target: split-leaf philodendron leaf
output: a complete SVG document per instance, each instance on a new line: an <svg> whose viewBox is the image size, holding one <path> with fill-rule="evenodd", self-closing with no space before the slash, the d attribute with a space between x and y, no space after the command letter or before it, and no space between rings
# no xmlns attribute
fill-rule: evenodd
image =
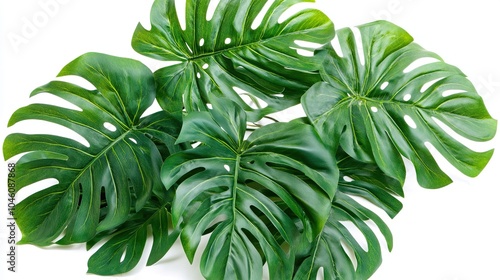
<svg viewBox="0 0 500 280"><path fill-rule="evenodd" d="M315 280L321 273L329 280L367 280L381 264L383 244L392 251L393 237L383 218L394 218L402 208L403 182L406 177L403 156L413 163L418 181L425 188L438 188L450 183L451 179L439 166L433 154L433 148L465 175L474 176L483 170L493 151L477 152L462 144L458 137L480 142L492 139L496 132L496 125L472 84L459 69L443 62L439 56L420 47L406 31L386 21L379 21L335 32L333 23L319 10L309 8L298 11L292 9L314 0L186 0L184 12L175 7L183 1L156 0L151 11L151 30L138 25L133 35L132 46L138 53L167 62L165 66L154 73L140 61L95 53L84 54L64 67L59 76L78 76L93 84L92 90L59 79L33 90L32 95L50 94L74 106L31 104L14 112L8 124L15 130L17 123L36 120L62 126L79 135L79 139L51 131L44 134L12 133L6 137L3 147L4 159L15 161L15 192L32 189L32 184L46 184L45 188L22 199L13 212L22 234L21 243L40 245L86 243L88 249L98 247L87 263L89 273L108 275L125 273L135 268L147 250L148 237L152 239L146 265L157 263L179 238L189 262L199 253L201 273L207 279L263 280L266 265L270 280ZM280 123L274 114L300 102L308 117ZM145 114L156 98L161 107L161 112ZM206 247L200 249L204 235L209 239ZM263 117L277 122L264 126Z"/></svg>
<svg viewBox="0 0 500 280"><path fill-rule="evenodd" d="M48 133L34 135L17 133L9 135L5 140L3 149L6 159L26 152L17 163L18 176L16 180L18 190L42 180L55 179L56 183L28 197L16 206L17 222L23 234L22 242L40 245L49 245L63 233L63 237L56 242L63 244L89 241L98 232L112 229L126 221L132 208L139 212L149 200L154 189L162 189L159 173L162 162L162 158L153 141L153 137L174 150L175 137L180 127L177 121L163 111L143 118L140 117L155 99L155 83L151 71L139 61L94 53L88 53L71 62L60 72L59 76L76 75L87 80L95 86L96 90L89 90L64 81L54 81L35 90L32 95L47 93L63 99L77 106L79 110L44 104L32 104L16 111L10 119L9 126L27 120L41 120L67 127L82 136L89 143L81 143L72 139ZM106 215L100 218L102 211L106 211Z"/></svg>
<svg viewBox="0 0 500 280"><path fill-rule="evenodd" d="M202 236L210 227L215 227L202 257L201 267L203 275L208 279L262 279L263 259L267 262L272 279L287 279L291 277L294 259L293 245L287 250L283 249L283 244L293 244L299 232L295 219L299 218L305 235L310 239L315 238L322 229L330 210L330 203L335 193L338 179L338 171L333 157L320 140L312 126L297 122L272 124L258 129L245 140L246 122L246 113L232 102L224 100L216 103L215 109L208 112L191 112L185 119L178 141L196 141L202 143L197 148L174 154L165 161L161 178L168 189L176 185L176 194L172 207L173 223L182 227L181 239L188 257L192 259Z"/></svg>
<svg viewBox="0 0 500 280"><path fill-rule="evenodd" d="M167 207L169 203L154 200L149 203L138 212L131 215L127 221L116 229L107 232L103 232L87 243L89 249L96 243L106 237L111 236L90 258L88 262L88 272L101 275L108 275L121 274L127 272L136 267L142 256L146 246L146 242L148 238L148 228L150 227L152 232L153 240L150 253L147 262L148 266L158 262L168 251L177 239L179 235L178 230L171 231L171 216Z"/></svg>
<svg viewBox="0 0 500 280"><path fill-rule="evenodd" d="M497 123L488 113L481 98L471 83L459 69L443 62L439 56L420 47L406 31L386 21L379 21L357 27L360 37L356 38L354 30L347 28L336 32L340 47L336 49L331 45L320 52L325 57L321 71L324 82L316 83L303 97L303 105L307 114L326 142L335 141L350 155L359 160L376 163L383 171L402 182L405 177L405 169L402 156L411 160L415 167L418 181L424 188L438 188L451 183L451 179L441 170L428 147L433 146L454 166L466 175L477 176L489 160L493 151L477 152L472 150L453 137L446 130L446 126L463 137L477 141L486 141L492 139L496 132ZM414 64L430 58L435 59L431 63L422 65Z"/></svg>
<svg viewBox="0 0 500 280"><path fill-rule="evenodd" d="M340 150L337 155L337 161L340 173L339 184L332 206L329 218L322 231L310 246L305 254L301 256L293 280L316 280L321 267L323 269L324 279L340 280L345 279L368 279L382 263L382 252L380 243L373 229L369 226L369 222L373 223L384 238L389 250L393 248L393 239L390 230L382 219L358 201L360 199L370 202L385 211L390 217L394 217L402 208L402 203L393 196L403 196L402 185L396 180L383 173L376 165L357 161ZM363 237L356 236L352 228L354 226ZM350 259L351 251L355 259Z"/></svg>
<svg viewBox="0 0 500 280"><path fill-rule="evenodd" d="M186 0L185 27L181 27L180 16L176 13L175 0L156 0L151 13L151 30L146 30L141 24L137 27L133 39L133 46L136 51L147 56L162 60L180 62L177 64L160 69L155 74L158 85L158 101L164 109L178 115L184 108L188 111L206 110L206 104L210 95L224 96L236 102L248 112L250 120L255 121L270 113L284 109L299 103L301 96L311 85L320 80L317 70L319 65L314 57L306 56L300 51L313 51L315 46L326 44L333 38L334 30L332 22L318 9L305 9L287 18L280 18L284 13L297 3L312 2L311 0L277 0L265 11L266 0L221 0L210 17L209 8L211 0ZM257 25L259 18L262 22Z"/></svg>

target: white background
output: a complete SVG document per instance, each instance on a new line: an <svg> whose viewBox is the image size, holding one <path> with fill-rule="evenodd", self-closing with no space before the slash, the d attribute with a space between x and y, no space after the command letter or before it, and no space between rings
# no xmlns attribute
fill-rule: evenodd
<svg viewBox="0 0 500 280"><path fill-rule="evenodd" d="M383 264L371 280L500 280L500 202L500 187L497 174L500 170L500 157L496 153L482 174L472 179L464 176L445 163L442 164L455 180L453 184L439 190L425 190L416 185L413 171L410 167L405 191L404 210L389 224L394 234L394 250L390 253L385 251ZM31 102L28 97L33 89L52 80L64 65L85 52L93 51L138 59L155 70L163 64L136 54L129 45L137 22L149 27L149 11L153 0L88 0L84 1L70 0L9 1L3 0L0 4L0 48L1 142L13 129L6 130L8 119L14 110ZM498 28L500 21L496 1L364 0L323 0L318 3L319 7L331 17L337 28L352 26L379 19L387 19L405 28L420 45L439 54L445 61L461 68L469 77L483 97L490 112L496 120L500 118L500 51ZM145 258L134 271L125 275L105 278L86 274L86 261L93 251L87 252L83 246L39 248L29 245L18 246L18 273L8 273L5 261L7 252L6 229L6 180L7 166L3 163L1 171L0 222L0 279L113 279L167 279L171 280L200 279L197 261L190 267L178 243L156 266L144 268ZM500 148L499 139L478 146L477 149ZM27 132L40 133L48 128L37 125L22 128ZM44 9L42 3L57 3L49 9ZM12 41L13 36L17 38L17 43Z"/></svg>

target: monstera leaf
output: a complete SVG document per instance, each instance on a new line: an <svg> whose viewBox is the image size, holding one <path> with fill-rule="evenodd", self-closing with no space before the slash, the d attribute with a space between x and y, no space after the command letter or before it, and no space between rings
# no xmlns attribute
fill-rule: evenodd
<svg viewBox="0 0 500 280"><path fill-rule="evenodd" d="M126 221L131 211L140 211L155 191L161 195L162 187L159 174L162 162L162 157L154 142L161 143L175 151L174 144L180 125L164 111L141 118L141 116L155 99L155 83L151 71L138 61L95 53L88 53L69 63L58 75L78 75L94 85L97 90L89 90L67 82L54 81L35 90L32 94L47 93L64 99L80 109L71 109L45 104L32 104L16 111L10 119L9 126L27 120L42 120L69 128L87 140L88 146L66 137L48 134L38 135L15 133L6 138L3 149L6 159L24 153L18 162L17 190L46 179L57 179L56 183L28 197L17 205L15 215L23 235L22 242L48 246L63 233L58 243L63 244L89 241L98 232L112 229Z"/></svg>
<svg viewBox="0 0 500 280"><path fill-rule="evenodd" d="M255 121L270 113L287 108L300 102L300 98L309 87L320 79L317 73L318 64L315 58L301 52L312 51L316 46L328 43L334 36L333 25L326 15L316 9L305 9L287 18L283 14L295 4L314 1L310 0L279 0L270 2L266 0L221 0L212 11L213 0L186 0L185 27L181 27L174 0L156 0L151 12L151 30L147 30L139 24L134 35L132 45L138 53L161 60L180 62L174 65L160 69L155 74L158 85L158 101L164 110L179 115L184 107L188 112L206 109L209 96L226 96L244 108L249 114L250 120Z"/></svg>
<svg viewBox="0 0 500 280"><path fill-rule="evenodd" d="M101 275L108 275L121 274L129 271L137 265L141 258L146 245L148 234L148 227L151 227L153 238L152 248L147 263L148 266L153 264L160 260L167 252L178 238L179 234L178 230L171 231L171 217L167 207L169 203L162 203L156 200L150 202L138 212L133 214L126 222L110 232L104 232L87 244L89 249L103 238L111 236L91 257L88 262L88 272Z"/></svg>
<svg viewBox="0 0 500 280"><path fill-rule="evenodd" d="M340 149L336 156L340 173L338 192L351 196L359 197L364 199L386 212L389 217L394 218L402 208L402 203L395 197L404 197L403 186L399 181L387 175L375 164L365 163L354 159Z"/></svg>
<svg viewBox="0 0 500 280"><path fill-rule="evenodd" d="M294 254L293 249L287 249L287 245L293 244L301 228L311 241L320 232L328 216L332 199L337 188L338 172L334 160L311 126L297 122L272 124L258 129L245 139L246 113L233 102L224 99L215 103L214 109L209 112L191 112L185 119L178 142L195 141L202 143L198 147L172 155L165 162L162 171L162 180L167 188L177 188L172 208L173 223L182 227L181 239L188 258L192 260L203 234L211 231L211 236L202 256L201 272L208 279L262 279L263 259L267 262L272 279L290 279L293 270Z"/></svg>
<svg viewBox="0 0 500 280"><path fill-rule="evenodd" d="M447 160L460 171L469 176L476 176L484 167L492 155L492 151L480 152L473 151L450 134L450 130L462 137L476 141L484 141L492 139L496 131L496 123L487 112L482 100L470 82L459 69L443 62L441 58L412 42L412 37L399 27L384 21L380 21L360 26L356 29L343 29L337 32L340 48L336 49L330 46L321 51L325 59L321 72L324 82L316 83L303 97L303 104L308 116L317 128L325 141L335 139L348 154L359 160L376 163L383 171L402 182L405 177L405 169L401 155L411 160L415 167L418 181L421 186L428 188L437 188L448 184L452 181L439 167L429 148L434 147Z"/></svg>
<svg viewBox="0 0 500 280"><path fill-rule="evenodd" d="M389 250L392 250L393 243L392 234L383 220L372 211L353 198L361 198L382 209L392 218L403 208L400 201L393 196L403 196L402 186L399 182L383 173L376 165L357 161L341 150L337 154L337 158L340 174L338 189L333 201L329 218L323 230L311 245L308 251L299 261L294 279L299 280L316 279L322 267L324 279L355 280L367 279L375 272L382 262L382 254L380 242L373 229L369 226L369 222L373 223L382 234Z"/></svg>

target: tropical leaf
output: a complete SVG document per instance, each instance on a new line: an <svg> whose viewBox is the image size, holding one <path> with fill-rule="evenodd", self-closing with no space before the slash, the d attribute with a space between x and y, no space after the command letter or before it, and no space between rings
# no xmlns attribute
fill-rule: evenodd
<svg viewBox="0 0 500 280"><path fill-rule="evenodd" d="M147 30L139 24L133 37L132 45L138 53L161 60L180 62L177 64L160 69L154 74L158 84L158 101L164 110L180 115L184 107L188 112L206 109L209 96L225 96L237 103L247 111L252 122L270 113L287 108L300 102L300 98L311 85L320 80L317 70L319 64L315 57L305 56L302 51L313 51L317 46L328 43L334 36L333 24L323 13L315 9L305 9L285 19L281 18L282 14L297 3L314 2L313 0L276 0L266 9L267 0L221 0L213 12L209 8L214 0L187 0L185 12L186 27L182 29L174 0L156 0L151 11L151 30ZM249 105L252 100L259 104L253 106ZM261 17L261 25L255 26Z"/></svg>
<svg viewBox="0 0 500 280"><path fill-rule="evenodd" d="M171 217L167 207L168 203L163 204L150 202L138 212L133 214L127 221L111 232L105 232L87 245L89 249L96 243L105 237L111 236L91 257L88 262L88 272L101 275L112 275L125 273L136 267L142 256L148 236L148 228L150 227L152 232L153 238L152 248L147 263L148 266L153 264L160 260L168 251L179 236L179 231L171 228Z"/></svg>
<svg viewBox="0 0 500 280"><path fill-rule="evenodd" d="M375 272L382 262L382 254L380 242L370 223L374 225L383 236L389 250L392 250L393 244L392 234L383 220L375 213L354 199L355 197L363 199L382 209L392 218L402 209L402 203L393 196L403 195L401 183L383 173L376 165L357 161L340 150L337 155L337 159L340 175L338 189L333 202L329 218L323 230L318 236L304 256L299 259L294 279L299 280L317 279L318 273L323 269L323 279L356 280L368 279Z"/></svg>
<svg viewBox="0 0 500 280"><path fill-rule="evenodd" d="M256 130L245 141L246 113L230 100L219 100L211 112L191 112L185 119L178 142L197 141L202 144L194 149L174 154L165 161L161 178L168 189L176 185L176 193L172 208L173 223L181 227L181 239L188 258L192 260L203 234L212 230L207 247L202 255L201 272L208 279L262 279L263 260L267 261L272 279L290 279L293 270L294 252L285 248L299 235L299 228L295 222L297 218L310 241L321 231L328 215L337 184L338 172L334 160L311 126L297 122L272 124ZM308 178L308 183L304 181L302 177Z"/></svg>
<svg viewBox="0 0 500 280"><path fill-rule="evenodd" d="M402 208L402 203L395 197L404 197L403 184L386 174L375 164L366 163L356 160L340 149L337 153L337 162L340 172L340 176L338 188L338 192L351 196L359 197L364 199L371 203L375 206L385 211L389 217L393 218L399 213Z"/></svg>
<svg viewBox="0 0 500 280"><path fill-rule="evenodd" d="M31 184L47 179L57 179L56 183L28 197L17 205L15 215L23 236L21 242L39 245L49 245L62 234L59 244L89 241L98 232L112 229L126 221L131 210L140 211L152 195L153 190L160 194L162 187L159 174L162 162L161 154L155 145L155 141L175 151L174 143L180 127L177 121L164 112L140 117L155 99L155 83L151 71L138 61L95 53L88 53L76 59L63 68L59 76L74 75L84 78L95 86L97 90L89 90L67 82L55 81L36 89L31 95L46 93L64 99L80 109L71 109L45 104L32 104L18 110L11 117L9 126L25 120L42 120L69 128L87 140L88 146L69 138L47 134L29 134L13 133L6 138L3 149L6 160L18 154L24 154L18 161L17 191Z"/></svg>
<svg viewBox="0 0 500 280"><path fill-rule="evenodd" d="M330 46L321 51L325 59L321 72L324 82L316 83L303 97L303 104L307 114L325 140L335 139L347 153L358 160L376 163L383 171L402 182L406 176L402 156L409 158L415 167L419 184L426 188L437 188L449 184L451 180L438 165L429 149L431 145L457 169L469 176L477 176L492 156L492 151L477 152L470 149L449 133L449 129L462 137L476 141L488 141L496 134L496 122L488 113L481 98L465 75L457 68L443 62L440 57L412 42L412 37L402 29L384 20L359 26L355 29L343 29L337 32L340 48L336 49ZM432 58L432 63L420 64Z"/></svg>

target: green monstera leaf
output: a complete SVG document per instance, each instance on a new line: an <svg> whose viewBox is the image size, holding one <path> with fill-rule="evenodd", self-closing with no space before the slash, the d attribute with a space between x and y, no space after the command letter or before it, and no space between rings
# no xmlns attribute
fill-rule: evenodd
<svg viewBox="0 0 500 280"><path fill-rule="evenodd" d="M303 51L313 51L317 46L328 43L334 36L333 24L321 11L309 8L282 19L283 14L297 3L315 2L311 0L279 0L270 2L266 0L221 0L214 9L210 10L213 0L187 0L185 11L185 27L181 27L174 0L156 0L151 12L151 29L147 30L139 24L134 34L132 45L138 53L161 60L180 62L177 64L160 69L155 74L158 85L158 101L164 110L179 115L185 107L188 112L206 109L209 96L225 96L237 103L247 111L251 121L255 121L270 113L278 111L299 103L302 95L311 85L321 79L317 73L318 63L314 56L303 54Z"/></svg>
<svg viewBox="0 0 500 280"><path fill-rule="evenodd" d="M17 110L11 117L9 126L28 119L46 121L69 128L87 140L87 145L63 136L47 134L32 134L13 133L6 138L3 148L5 159L24 153L18 162L17 191L31 184L48 179L55 179L57 182L21 201L16 208L15 215L23 236L21 242L39 245L49 245L62 235L57 242L63 244L89 241L99 232L113 229L127 220L131 211L140 211L150 198L153 192L161 194L163 190L159 174L163 158L154 142L175 151L174 143L180 129L179 123L165 112L160 112L144 117L140 117L155 99L155 84L153 75L149 69L138 61L95 53L88 53L74 60L62 69L59 76L74 75L82 77L95 86L94 91L63 81L53 81L35 90L32 95L46 93L63 99L80 109L72 109L46 104L32 104Z"/></svg>
<svg viewBox="0 0 500 280"><path fill-rule="evenodd" d="M110 275L121 274L129 271L136 267L142 256L146 246L146 242L148 238L148 227L150 227L153 235L153 241L150 253L147 262L148 266L152 265L160 260L168 251L178 238L179 234L178 230L172 230L171 217L170 213L167 207L169 203L162 203L156 200L152 200L137 213L133 213L129 219L117 228L109 232L104 232L86 244L89 249L102 239L111 236L90 258L88 262L88 272L101 275Z"/></svg>
<svg viewBox="0 0 500 280"><path fill-rule="evenodd" d="M496 122L488 113L481 98L471 83L459 69L444 62L440 57L412 42L413 38L401 28L384 21L379 21L359 26L355 29L343 29L337 32L340 48L328 47L321 51L325 59L321 72L324 82L316 83L303 97L302 102L308 116L317 128L325 141L340 141L340 146L350 155L358 160L376 163L383 171L402 182L405 177L405 169L402 156L408 158L415 167L419 184L426 188L438 188L448 184L452 181L438 165L429 149L433 147L447 160L460 171L469 176L477 176L492 156L492 151L480 152L473 151L449 133L449 129L462 137L476 141L486 141L492 139L496 132Z"/></svg>
<svg viewBox="0 0 500 280"><path fill-rule="evenodd" d="M328 215L331 203L337 187L338 172L334 159L319 138L312 126L297 122L271 124L258 129L245 139L246 113L231 101L224 99L215 103L214 109L209 112L191 112L185 119L178 142L196 141L201 143L198 147L172 155L165 162L162 171L162 179L167 188L175 188L176 192L172 208L173 223L181 227L181 240L188 257L192 260L203 233L212 232L202 256L201 265L202 274L208 279L262 279L263 269L263 260L267 262L272 279L290 279L293 271L294 253L290 246L302 231L311 241L321 231Z"/></svg>
<svg viewBox="0 0 500 280"><path fill-rule="evenodd" d="M386 212L389 217L393 218L399 213L402 208L402 203L395 197L404 197L403 185L397 180L387 175L375 164L366 163L356 160L340 149L337 153L337 160L340 173L340 177L338 191L350 196L360 197Z"/></svg>
<svg viewBox="0 0 500 280"><path fill-rule="evenodd" d="M394 196L404 196L401 183L385 174L374 164L360 162L352 158L341 150L337 154L337 158L340 174L338 189L332 204L330 215L324 228L310 247L306 254L300 258L295 272L294 279L299 280L313 280L317 278L321 268L323 269L323 279L354 280L368 279L382 263L382 252L380 242L375 232L369 223L374 224L384 238L389 250L393 248L393 240L391 232L383 220L367 206L359 202L359 198L384 210L392 219L402 208L402 203Z"/></svg>

